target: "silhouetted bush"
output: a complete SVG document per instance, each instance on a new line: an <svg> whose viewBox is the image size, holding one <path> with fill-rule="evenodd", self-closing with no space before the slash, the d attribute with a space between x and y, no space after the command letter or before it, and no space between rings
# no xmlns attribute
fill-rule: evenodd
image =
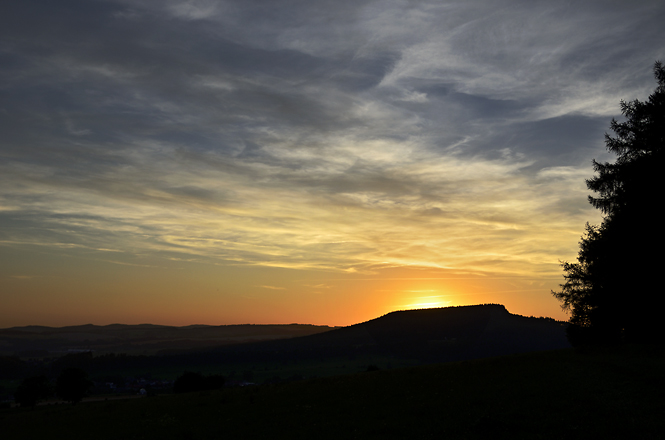
<svg viewBox="0 0 665 440"><path fill-rule="evenodd" d="M205 378L206 389L211 390L219 389L223 388L225 383L225 379L223 376L219 375L210 375Z"/></svg>
<svg viewBox="0 0 665 440"><path fill-rule="evenodd" d="M75 404L81 401L93 384L87 377L87 373L79 368L67 368L59 374L56 384L56 394L64 400Z"/></svg>
<svg viewBox="0 0 665 440"><path fill-rule="evenodd" d="M16 403L23 407L35 406L39 401L46 398L51 394L52 390L51 386L46 376L35 376L33 377L29 377L23 380L14 393L14 398Z"/></svg>
<svg viewBox="0 0 665 440"><path fill-rule="evenodd" d="M206 377L199 373L193 372L186 372L175 380L173 389L175 393L186 393L191 392L213 390L222 388L224 386L225 380L223 376L219 375L211 375Z"/></svg>
<svg viewBox="0 0 665 440"><path fill-rule="evenodd" d="M185 372L175 380L173 389L174 393L184 393L198 391L203 389L204 378L202 374L193 372Z"/></svg>

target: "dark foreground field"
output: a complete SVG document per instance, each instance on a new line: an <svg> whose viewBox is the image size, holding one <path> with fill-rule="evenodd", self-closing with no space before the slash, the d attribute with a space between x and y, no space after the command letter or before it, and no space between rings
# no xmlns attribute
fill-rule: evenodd
<svg viewBox="0 0 665 440"><path fill-rule="evenodd" d="M77 405L42 406L35 409L8 409L0 411L0 430L3 439L61 438L66 439L282 439L404 439L409 438L474 439L603 438L662 439L665 434L664 368L665 355L662 349L649 347L622 347L589 351L561 350L455 363L370 372L274 385L267 385L181 395L167 395L120 401L91 402Z"/></svg>

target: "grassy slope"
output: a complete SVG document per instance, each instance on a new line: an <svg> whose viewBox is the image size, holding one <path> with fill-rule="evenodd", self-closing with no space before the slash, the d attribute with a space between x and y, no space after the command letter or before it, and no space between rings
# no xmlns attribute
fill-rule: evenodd
<svg viewBox="0 0 665 440"><path fill-rule="evenodd" d="M309 380L281 385L233 389L214 392L81 404L77 406L45 406L33 410L13 409L0 412L0 431L3 439L35 438L156 439L270 438L311 439L370 438L374 439L429 438L511 438L535 439L542 438L662 438L665 426L662 392L665 381L661 376L665 362L665 352L649 348L623 347L618 350L601 350L584 353L567 350L519 355L490 359L365 373Z"/></svg>

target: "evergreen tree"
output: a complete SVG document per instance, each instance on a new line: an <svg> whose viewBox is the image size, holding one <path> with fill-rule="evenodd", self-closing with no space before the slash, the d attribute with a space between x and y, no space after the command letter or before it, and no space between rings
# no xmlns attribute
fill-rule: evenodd
<svg viewBox="0 0 665 440"><path fill-rule="evenodd" d="M660 277L665 233L662 227L663 178L660 173L665 163L665 70L660 62L655 62L654 71L658 86L646 101L621 102L621 110L626 119L625 123L612 120L610 127L616 136L605 135L606 147L618 157L614 163L600 163L594 160L593 167L597 175L586 181L588 188L597 193L596 197L589 196L590 203L605 215L600 227L587 224L576 263L563 262L565 283L561 285L561 291L552 293L562 304L563 309L571 312L569 335L572 344L584 342L614 342L623 337L632 341L659 340L665 333L660 321L665 305L665 294Z"/></svg>

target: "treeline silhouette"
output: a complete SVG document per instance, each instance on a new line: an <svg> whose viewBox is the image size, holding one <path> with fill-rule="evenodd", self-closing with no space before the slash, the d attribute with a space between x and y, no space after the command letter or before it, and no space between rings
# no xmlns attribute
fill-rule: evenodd
<svg viewBox="0 0 665 440"><path fill-rule="evenodd" d="M571 312L569 338L574 345L615 343L622 341L643 342L665 342L665 328L662 324L665 302L662 285L663 246L665 246L665 231L660 223L664 187L662 172L665 162L665 70L659 61L653 66L658 88L644 101L620 102L621 110L626 122L611 121L610 127L616 136L605 135L606 149L617 156L614 163L592 161L596 176L586 181L588 188L598 195L589 197L590 203L604 214L600 226L586 225L586 231L581 240L577 263L563 262L565 283L553 295L562 302L562 307Z"/></svg>
<svg viewBox="0 0 665 440"><path fill-rule="evenodd" d="M93 386L93 382L89 380L86 372L79 368L70 367L62 370L53 384L46 375L32 376L26 377L17 388L14 394L14 401L22 407L34 407L39 402L53 396L54 394L64 400L75 404L81 401L88 391Z"/></svg>

